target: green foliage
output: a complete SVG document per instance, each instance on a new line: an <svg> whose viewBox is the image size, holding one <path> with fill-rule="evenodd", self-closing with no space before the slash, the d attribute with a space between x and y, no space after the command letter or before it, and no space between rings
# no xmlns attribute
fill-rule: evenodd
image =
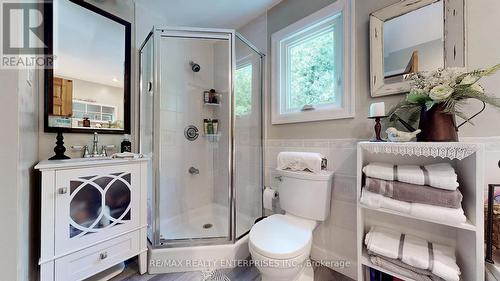
<svg viewBox="0 0 500 281"><path fill-rule="evenodd" d="M299 109L306 105L334 103L336 101L335 90L335 63L334 35L333 30L330 30L294 46L289 49L290 65L290 70L288 78L290 82L289 94L287 104L287 109Z"/></svg>
<svg viewBox="0 0 500 281"><path fill-rule="evenodd" d="M248 64L236 70L235 77L234 88L235 86L235 116L244 116L250 114L252 107L252 64Z"/></svg>
<svg viewBox="0 0 500 281"><path fill-rule="evenodd" d="M416 91L411 91L407 96L406 100L411 103L417 103L421 104L429 102L427 101L432 101L430 97L426 94L422 92Z"/></svg>

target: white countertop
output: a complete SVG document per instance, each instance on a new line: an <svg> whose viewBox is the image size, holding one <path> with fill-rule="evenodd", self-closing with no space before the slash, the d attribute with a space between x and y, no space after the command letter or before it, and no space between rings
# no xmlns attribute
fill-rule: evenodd
<svg viewBox="0 0 500 281"><path fill-rule="evenodd" d="M103 158L79 158L59 160L44 160L38 163L35 167L35 169L42 170L48 170L63 169L79 167L98 166L108 165L127 164L133 162L139 162L148 161L151 159L145 156L141 158L129 159L113 158L109 157Z"/></svg>

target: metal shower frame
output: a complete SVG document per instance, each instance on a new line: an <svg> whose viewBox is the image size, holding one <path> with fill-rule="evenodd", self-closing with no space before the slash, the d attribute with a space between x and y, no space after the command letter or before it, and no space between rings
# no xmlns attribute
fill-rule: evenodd
<svg viewBox="0 0 500 281"><path fill-rule="evenodd" d="M233 79L236 67L235 48L236 37L254 51L260 56L260 61L261 87L260 91L261 99L261 168L261 195L264 188L264 141L264 87L265 76L264 71L265 55L246 39L242 35L231 29L194 28L186 27L154 27L139 48L139 78L141 74L141 55L146 44L151 40L153 45L153 99L154 103L153 108L153 114L160 111L159 95L154 94L159 93L161 85L160 80L161 75L159 66L156 60L160 55L160 49L155 47L160 45L160 41L162 37L173 37L215 39L228 40L230 43L230 55L229 66L231 70L229 77L229 87L230 91L229 100L229 118L230 122L228 138L229 145L228 150L229 155L228 160L229 173L228 184L229 222L228 237L204 238L191 238L170 240L166 239L161 239L159 230L160 222L159 210L160 204L157 194L159 194L159 188L158 179L160 166L159 157L153 157L153 174L152 185L153 183L152 201L153 207L151 211L153 235L153 240L148 236L153 248L163 248L182 247L204 245L211 245L232 244L247 234L249 230L241 236L236 237L236 193L234 181L235 167L234 133L235 121L233 98L234 94L234 83ZM159 132L160 122L157 118L154 118L153 137L153 151L160 151L159 135L154 132ZM140 105L141 100L139 96L139 117L141 108ZM263 207L261 203L261 216L263 213Z"/></svg>

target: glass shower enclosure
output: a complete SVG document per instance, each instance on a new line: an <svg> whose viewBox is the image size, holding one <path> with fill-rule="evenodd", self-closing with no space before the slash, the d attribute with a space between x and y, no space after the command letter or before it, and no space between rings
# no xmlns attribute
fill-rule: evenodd
<svg viewBox="0 0 500 281"><path fill-rule="evenodd" d="M154 28L142 45L140 51L140 152L152 158L151 182L148 194L148 237L153 247L168 247L232 243L247 233L256 220L262 215L263 164L262 133L262 79L263 55L234 30L212 29Z"/></svg>

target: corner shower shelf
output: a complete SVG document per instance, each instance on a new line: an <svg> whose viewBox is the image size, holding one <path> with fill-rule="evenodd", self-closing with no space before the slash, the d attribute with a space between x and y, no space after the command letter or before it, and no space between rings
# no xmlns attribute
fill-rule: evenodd
<svg viewBox="0 0 500 281"><path fill-rule="evenodd" d="M216 142L218 141L220 136L221 136L219 132L218 134L203 134L204 139L205 138L210 142Z"/></svg>
<svg viewBox="0 0 500 281"><path fill-rule="evenodd" d="M460 280L484 280L484 188L483 173L484 147L480 144L475 143L445 142L438 143L434 142L384 143L362 142L357 145L357 182L356 186L357 210L357 253L359 258L357 268L358 280L369 280L368 268L372 268L406 281L413 280L372 264L366 251L363 238L372 226L381 226L397 229L405 233L411 233L429 241L455 247L458 265L462 272ZM462 206L468 220L463 224L449 223L428 219L418 218L408 214L381 208L374 208L361 204L360 199L364 181L362 169L366 165L373 162L380 162L401 165L425 165L443 162L449 163L455 168L463 197Z"/></svg>
<svg viewBox="0 0 500 281"><path fill-rule="evenodd" d="M205 106L214 107L220 107L221 104L219 103L204 103Z"/></svg>

